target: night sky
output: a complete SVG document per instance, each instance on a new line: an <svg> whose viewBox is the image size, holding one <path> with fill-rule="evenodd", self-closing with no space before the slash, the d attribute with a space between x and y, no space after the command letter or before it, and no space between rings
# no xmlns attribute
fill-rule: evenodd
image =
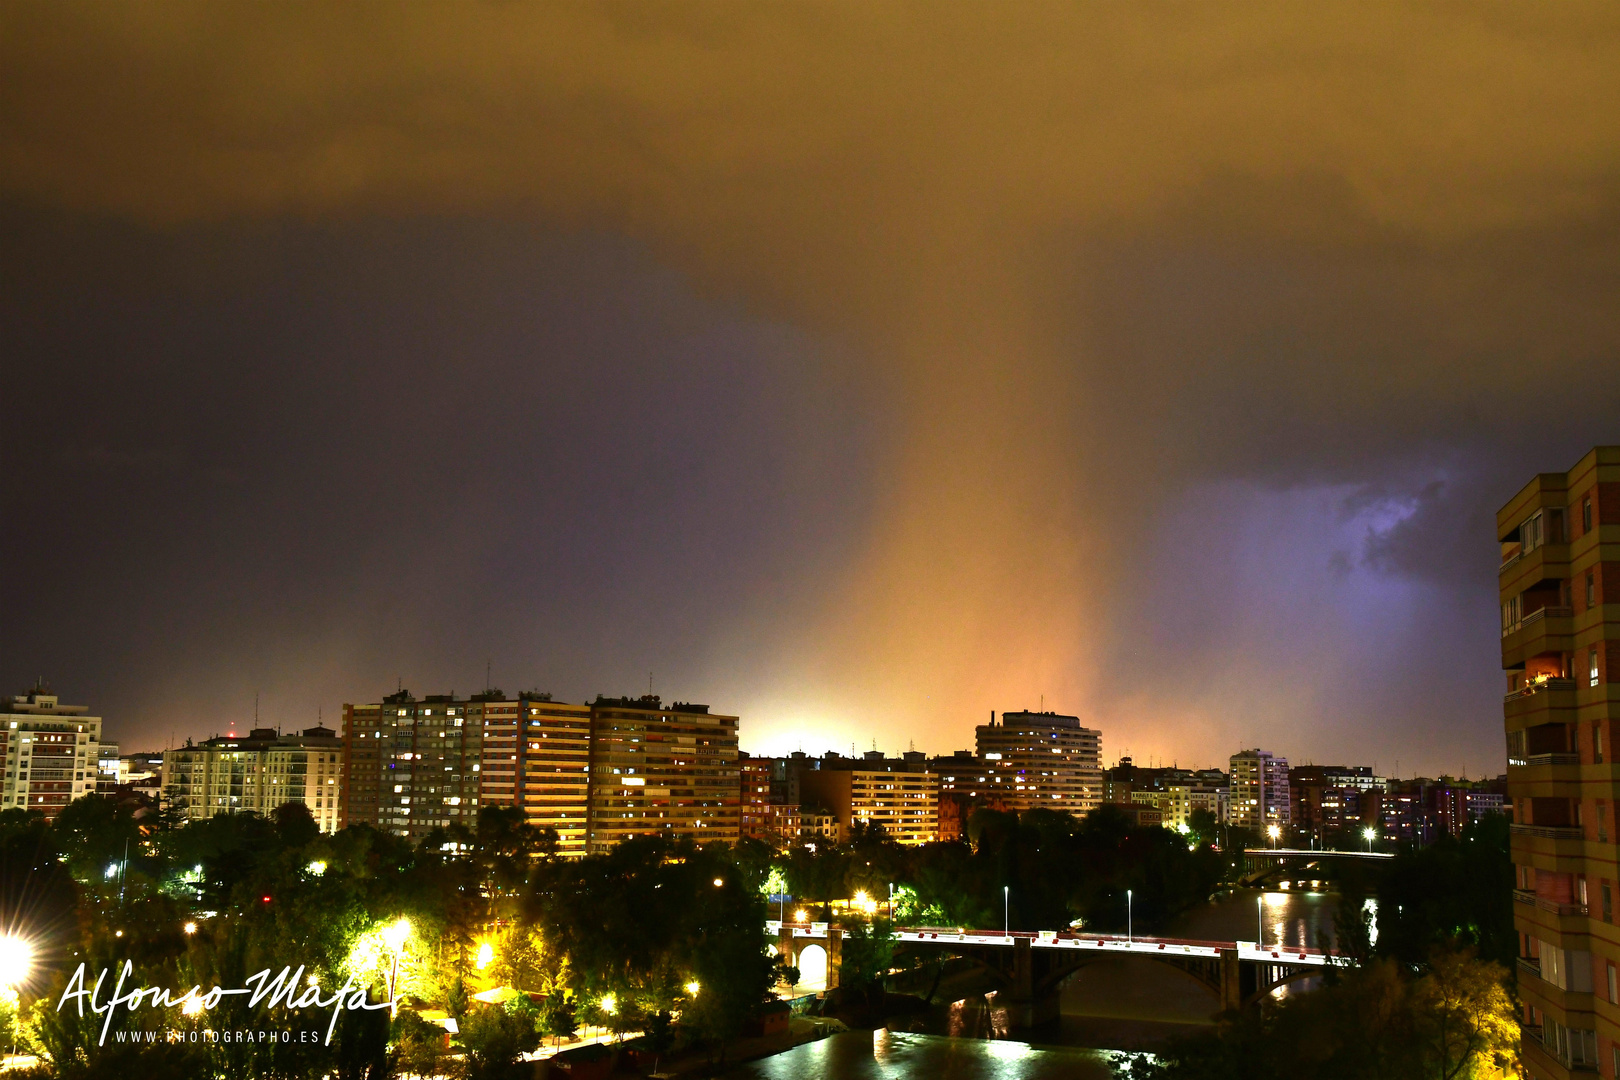
<svg viewBox="0 0 1620 1080"><path fill-rule="evenodd" d="M1296 760L1493 775L1503 768L1493 512L1536 472L1568 469L1591 444L1620 442L1620 15L1611 7L1204 5L5 5L0 26L0 691L22 691L37 676L107 718L107 736L142 750L252 722L303 726L403 686L424 694L533 687L570 701L647 690L742 715L745 749L959 749L992 710L1051 707L1103 728L1104 755L1211 765L1256 742Z"/></svg>

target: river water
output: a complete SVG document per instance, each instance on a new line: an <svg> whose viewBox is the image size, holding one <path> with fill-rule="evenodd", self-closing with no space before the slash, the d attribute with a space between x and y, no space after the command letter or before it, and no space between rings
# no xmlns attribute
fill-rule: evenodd
<svg viewBox="0 0 1620 1080"><path fill-rule="evenodd" d="M1043 1080L1048 1077L1109 1078L1110 1050L1150 1051L1165 1040L1210 1025L1220 1003L1209 990L1176 969L1152 960L1115 956L1097 960L1072 975L1062 989L1060 1021L1033 1033L1012 1031L994 996L977 995L941 1005L925 1017L906 1018L906 1026L917 1030L843 1033L740 1068L732 1074L740 1080L820 1078L827 1080L904 1080L941 1077L950 1080ZM1214 941L1256 940L1293 947L1317 947L1325 935L1331 938L1336 895L1296 891L1260 894L1250 891L1231 894L1186 912L1161 932L1161 936ZM1278 993L1308 992L1308 983Z"/></svg>

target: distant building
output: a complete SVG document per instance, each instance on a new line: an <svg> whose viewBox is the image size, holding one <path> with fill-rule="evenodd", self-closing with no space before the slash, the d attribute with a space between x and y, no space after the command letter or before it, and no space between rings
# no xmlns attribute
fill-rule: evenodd
<svg viewBox="0 0 1620 1080"><path fill-rule="evenodd" d="M1160 820L1165 827L1179 829L1191 826L1193 813L1200 811L1210 814L1216 822L1225 820L1228 794L1226 789L1195 786L1190 783L1172 783L1161 790L1153 789L1131 792L1130 801L1135 805L1152 807L1160 812Z"/></svg>
<svg viewBox="0 0 1620 1080"><path fill-rule="evenodd" d="M1305 765L1288 769L1293 824L1312 833L1319 841L1336 832L1359 829L1376 820L1375 808L1380 804L1379 800L1366 798L1369 793L1386 791L1388 781L1367 766Z"/></svg>
<svg viewBox="0 0 1620 1080"><path fill-rule="evenodd" d="M332 729L316 726L295 734L282 735L275 728L256 728L243 737L226 735L165 752L160 782L166 803L189 820L204 820L221 814L252 813L267 816L286 803L304 804L322 832L334 832L340 827L340 809L342 741Z"/></svg>
<svg viewBox="0 0 1620 1080"><path fill-rule="evenodd" d="M0 728L4 728L4 739L0 746L0 771L4 778L0 786L0 809L33 809L51 820L72 800L97 790L102 719L88 715L88 706L63 705L57 696L41 684L23 695L0 699Z"/></svg>
<svg viewBox="0 0 1620 1080"><path fill-rule="evenodd" d="M881 826L895 841L905 844L929 843L939 839L939 776L925 769L922 762L885 758L881 755L849 759L833 753L818 759L808 759L799 771L798 784L803 802L802 815L809 807L836 819L845 837L856 824Z"/></svg>
<svg viewBox="0 0 1620 1080"><path fill-rule="evenodd" d="M556 832L558 854L571 857L605 849L629 835L682 835L733 842L740 836L736 717L709 715L707 706L678 704L662 709L657 698L603 699L588 705L552 701L548 694L526 693L511 699L497 689L463 699L431 694L419 700L403 690L372 705L345 705L345 824L367 823L416 840L450 824L473 828L484 806L520 807L528 824Z"/></svg>
<svg viewBox="0 0 1620 1080"><path fill-rule="evenodd" d="M1286 828L1293 822L1287 760L1260 749L1242 751L1230 758L1230 792L1228 803L1228 822L1232 825L1263 832L1270 824Z"/></svg>
<svg viewBox="0 0 1620 1080"><path fill-rule="evenodd" d="M343 736L344 788L341 824L345 826L365 824L419 841L434 829L454 824L474 827L483 797L481 778L485 715L485 702L475 703L448 695L429 695L419 700L403 689L374 704L344 704ZM501 756L501 796L510 802L516 743L515 732L517 702L512 702L512 716L499 716L506 737Z"/></svg>
<svg viewBox="0 0 1620 1080"><path fill-rule="evenodd" d="M605 851L625 837L655 835L734 843L740 838L741 798L738 758L738 717L710 713L707 705L675 703L665 709L656 695L635 699L598 699L591 707L591 774L587 843L590 852Z"/></svg>
<svg viewBox="0 0 1620 1080"><path fill-rule="evenodd" d="M985 764L987 774L1000 780L993 787L1009 809L1023 811L1038 806L1082 816L1101 804L1103 795L1100 731L1083 727L1078 717L1050 712L1003 712L998 723L993 712L990 724L976 727L976 757Z"/></svg>
<svg viewBox="0 0 1620 1080"><path fill-rule="evenodd" d="M740 790L740 831L743 836L770 842L779 839L778 829L783 825L778 814L773 813L772 781L776 763L775 759L755 757L739 750L738 763Z"/></svg>

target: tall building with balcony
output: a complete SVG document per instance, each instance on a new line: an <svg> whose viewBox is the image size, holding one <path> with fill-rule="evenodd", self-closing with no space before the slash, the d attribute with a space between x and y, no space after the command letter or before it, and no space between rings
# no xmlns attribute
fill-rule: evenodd
<svg viewBox="0 0 1620 1080"><path fill-rule="evenodd" d="M605 851L623 839L641 835L686 836L699 842L718 841L734 843L740 838L741 796L738 757L738 717L710 713L707 705L674 703L665 709L656 695L639 698L599 698L590 706L591 728L587 847L590 852Z"/></svg>
<svg viewBox="0 0 1620 1080"><path fill-rule="evenodd" d="M1292 824L1292 804L1287 760L1260 749L1242 751L1230 758L1230 783L1228 803L1228 824L1262 832L1274 824L1285 829Z"/></svg>
<svg viewBox="0 0 1620 1080"><path fill-rule="evenodd" d="M976 727L976 756L995 779L985 789L996 793L1009 810L1023 811L1037 806L1082 816L1101 804L1103 788L1099 731L1082 727L1078 717L1050 712L1002 712L999 722L992 711L990 724Z"/></svg>
<svg viewBox="0 0 1620 1080"><path fill-rule="evenodd" d="M39 812L51 820L73 799L96 791L102 719L88 715L88 706L65 705L42 684L25 694L0 700L0 806L0 810L23 809Z"/></svg>
<svg viewBox="0 0 1620 1080"><path fill-rule="evenodd" d="M1501 653L1506 682L1507 799L1514 820L1511 843L1516 879L1515 923L1519 939L1518 989L1524 1012L1523 1056L1529 1074L1540 1079L1620 1074L1620 928L1615 927L1617 881L1615 805L1620 775L1615 766L1614 724L1620 717L1620 446L1596 447L1565 473L1540 473L1497 512L1496 527L1500 550Z"/></svg>
<svg viewBox="0 0 1620 1080"><path fill-rule="evenodd" d="M333 730L318 726L285 736L273 728L253 728L247 736L220 736L164 752L160 786L168 806L190 820L202 820L225 814L250 813L268 816L286 803L304 804L322 832L334 832L339 828L342 768L342 742Z"/></svg>
<svg viewBox="0 0 1620 1080"><path fill-rule="evenodd" d="M345 824L366 823L418 840L434 829L454 824L472 828L485 805L521 807L528 824L557 832L558 853L573 856L584 854L589 767L591 710L588 706L552 702L546 694L528 693L511 698L496 689L463 699L450 695L427 695L419 701L404 689L375 704L345 706Z"/></svg>
<svg viewBox="0 0 1620 1080"><path fill-rule="evenodd" d="M469 718L469 702L448 695L428 695L419 700L403 689L375 704L344 705L342 825L367 824L417 841L436 828L457 824L471 827L476 823L482 792L480 771L484 732L482 706Z"/></svg>

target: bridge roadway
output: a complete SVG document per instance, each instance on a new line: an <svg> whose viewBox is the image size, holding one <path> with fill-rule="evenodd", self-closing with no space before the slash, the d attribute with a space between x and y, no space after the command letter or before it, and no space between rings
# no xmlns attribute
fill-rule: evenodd
<svg viewBox="0 0 1620 1080"><path fill-rule="evenodd" d="M1056 1017L1062 981L1082 967L1111 956L1130 957L1171 965L1207 988L1219 1000L1221 1012L1246 1007L1285 985L1316 976L1340 961L1333 953L1246 941L1208 941L1067 932L1002 931L953 927L898 927L893 931L898 943L944 949L975 960L1004 985L1007 1001L1021 1010L1014 1026L1033 1027ZM823 947L827 988L836 986L844 933L826 923L793 923L772 920L766 928L777 940L776 951L798 965L809 947Z"/></svg>
<svg viewBox="0 0 1620 1080"><path fill-rule="evenodd" d="M1030 948L1139 953L1159 958L1182 956L1219 961L1225 953L1235 952L1239 961L1329 968L1336 962L1334 955L1319 950L1270 947L1247 941L1225 942L1063 932L1002 931L956 928L922 927L895 927L893 933L897 941L915 944L1014 947L1019 939L1028 940ZM788 931L796 938L822 939L827 937L827 924L782 922L767 922L767 931L774 937Z"/></svg>

